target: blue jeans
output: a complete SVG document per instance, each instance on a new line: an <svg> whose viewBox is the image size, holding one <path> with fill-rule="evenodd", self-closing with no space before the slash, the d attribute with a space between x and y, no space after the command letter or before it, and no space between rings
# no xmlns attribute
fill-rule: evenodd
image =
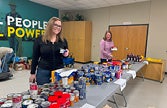
<svg viewBox="0 0 167 108"><path fill-rule="evenodd" d="M3 72L9 72L10 70L9 69L8 62L11 61L14 56L14 52L11 53L7 53L2 59L2 63L0 71L1 74L1 70Z"/></svg>
<svg viewBox="0 0 167 108"><path fill-rule="evenodd" d="M51 82L50 77L51 79L51 71L43 69L39 67L37 69L36 79L37 85L42 85L46 83L50 83Z"/></svg>

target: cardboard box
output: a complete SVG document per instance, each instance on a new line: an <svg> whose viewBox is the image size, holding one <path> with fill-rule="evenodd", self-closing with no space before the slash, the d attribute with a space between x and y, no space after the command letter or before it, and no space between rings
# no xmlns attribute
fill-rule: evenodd
<svg viewBox="0 0 167 108"><path fill-rule="evenodd" d="M20 71L24 69L24 65L22 64L16 64L15 63L14 68L16 71Z"/></svg>
<svg viewBox="0 0 167 108"><path fill-rule="evenodd" d="M74 80L74 74L73 73L77 71L77 69L67 68L61 68L63 69L53 70L51 73L51 82L54 83L57 81L65 84L72 84Z"/></svg>

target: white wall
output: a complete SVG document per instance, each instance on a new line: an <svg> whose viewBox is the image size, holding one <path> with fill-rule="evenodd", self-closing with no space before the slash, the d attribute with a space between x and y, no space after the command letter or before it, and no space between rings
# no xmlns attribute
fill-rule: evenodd
<svg viewBox="0 0 167 108"><path fill-rule="evenodd" d="M93 22L92 41L92 57L91 55L92 61L99 61L99 43L102 38L103 37L105 32L108 28L109 25L122 25L124 21L125 22L130 22L133 24L147 24L149 23L150 7L150 2L141 2L143 3L138 3L126 5L115 6L104 8L88 10L83 11L84 15L85 16L90 20Z"/></svg>
<svg viewBox="0 0 167 108"><path fill-rule="evenodd" d="M167 59L167 52L166 54L167 48L167 26L166 28L167 22L167 0L152 0L151 5L151 9L150 20L149 25L150 23L149 35L148 46L147 55L151 57L162 58Z"/></svg>
<svg viewBox="0 0 167 108"><path fill-rule="evenodd" d="M147 49L146 56L149 57L167 59L167 52L166 54L167 46L167 34L166 30L167 20L167 8L166 3L167 5L167 0L151 0L151 1L136 3L125 5L114 6L103 8L102 8L87 10L80 11L79 13L85 16L88 20L92 21L93 25L92 32L92 51L91 60L94 61L99 61L99 43L103 36L109 25L123 25L123 22L130 22L133 24L149 24L149 31L147 43ZM77 11L73 12L76 13L76 12Z"/></svg>

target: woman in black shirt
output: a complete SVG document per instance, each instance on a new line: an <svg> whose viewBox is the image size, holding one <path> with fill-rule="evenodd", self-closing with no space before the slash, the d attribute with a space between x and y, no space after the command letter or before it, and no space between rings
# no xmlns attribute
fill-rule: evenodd
<svg viewBox="0 0 167 108"><path fill-rule="evenodd" d="M63 57L67 57L69 53L67 41L61 35L62 26L61 25L61 21L60 19L56 17L52 17L48 22L44 35L41 36L36 39L34 43L33 50L32 65L31 70L31 74L30 79L29 77L30 82L36 81L38 85L42 85L50 82L51 75L51 71L57 69L63 68L64 67L63 62ZM65 50L62 52L61 48Z"/></svg>

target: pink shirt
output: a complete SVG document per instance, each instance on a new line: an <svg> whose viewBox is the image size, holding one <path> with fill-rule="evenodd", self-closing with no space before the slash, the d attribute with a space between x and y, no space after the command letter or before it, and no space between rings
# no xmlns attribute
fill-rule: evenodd
<svg viewBox="0 0 167 108"><path fill-rule="evenodd" d="M112 54L111 48L114 47L114 42L112 41L105 41L103 38L100 42L100 58L103 59L111 59L111 52Z"/></svg>

